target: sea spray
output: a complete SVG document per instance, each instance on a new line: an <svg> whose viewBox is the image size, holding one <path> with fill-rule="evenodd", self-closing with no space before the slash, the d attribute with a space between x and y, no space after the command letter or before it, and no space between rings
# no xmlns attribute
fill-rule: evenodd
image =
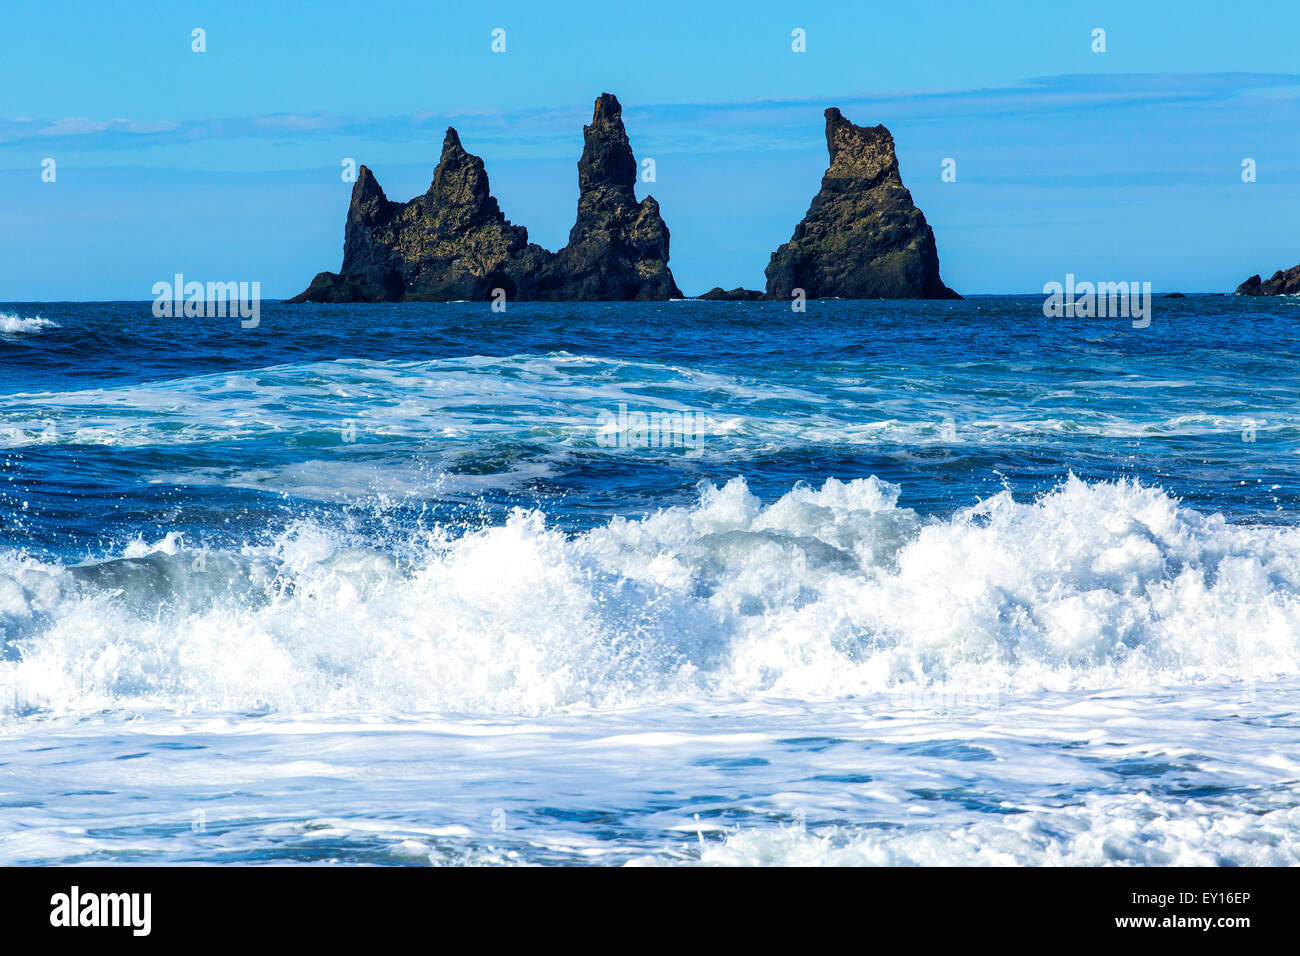
<svg viewBox="0 0 1300 956"><path fill-rule="evenodd" d="M936 520L898 506L899 487L874 478L796 487L766 506L738 479L704 487L697 503L571 535L551 528L542 512L518 510L503 523L427 541L412 561L350 544L328 528L304 521L270 545L209 554L201 569L176 539L107 562L71 568L9 554L0 559L0 608L6 637L0 689L5 715L121 707L262 708L284 713L351 708L520 714L727 695L822 698L907 691L995 700L1005 692L1292 676L1300 672L1300 530L1239 526L1182 505L1160 490L1131 482L1087 483L1075 478L1030 502L1005 492Z"/></svg>

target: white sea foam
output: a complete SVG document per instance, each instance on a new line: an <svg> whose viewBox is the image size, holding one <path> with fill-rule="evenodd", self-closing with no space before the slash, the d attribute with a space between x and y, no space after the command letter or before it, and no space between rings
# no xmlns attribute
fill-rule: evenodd
<svg viewBox="0 0 1300 956"><path fill-rule="evenodd" d="M937 826L918 825L904 829L832 827L813 833L801 828L771 827L735 832L704 846L701 861L713 865L850 866L1080 866L1106 864L1153 866L1300 866L1300 845L1293 839L1300 828L1300 806L1293 800L1277 800L1269 805L1238 809L1197 801L1165 800L1142 793L1119 796L1090 796L1067 808L1044 808Z"/></svg>
<svg viewBox="0 0 1300 956"><path fill-rule="evenodd" d="M454 537L435 533L386 553L359 547L332 529L304 522L270 546L202 556L176 538L129 547L120 559L71 569L11 554L0 560L0 705L8 722L27 714L128 707L197 711L233 708L289 713L355 708L387 713L424 711L535 715L568 708L736 697L817 699L909 691L978 694L1284 678L1300 674L1300 531L1290 528L1238 527L1138 484L1069 482L1031 503L1004 493L941 520L926 521L897 504L899 488L873 478L794 489L765 507L739 479L702 489L698 502L572 536L548 527L542 514L517 512L505 523Z"/></svg>
<svg viewBox="0 0 1300 956"><path fill-rule="evenodd" d="M1018 393L969 394L974 384L920 377L864 382L860 374L820 374L795 384L752 379L684 365L626 361L558 352L497 357L472 356L416 362L337 360L193 376L172 380L9 396L0 412L0 449L52 443L122 447L186 447L309 434L320 444L336 449L349 425L361 442L416 442L452 457L488 442L511 441L561 453L577 448L588 454L624 456L628 449L600 447L601 418L625 406L633 411L692 412L702 431L697 449L707 461L729 462L739 453L838 445L900 445L907 449L978 445L1035 446L1045 440L1236 435L1249 424L1262 437L1300 434L1300 415L1280 393L1261 405L1262 389L1241 389L1242 416L1207 412L1196 383L1141 378L1053 383L1051 401L1033 402ZM675 448L635 450L638 456L682 456ZM1079 396L1105 390L1112 402L1083 402ZM220 483L246 484L242 469ZM1150 399L1153 387L1163 390L1160 403ZM51 419L59 425L52 435L43 425Z"/></svg>
<svg viewBox="0 0 1300 956"><path fill-rule="evenodd" d="M37 332L48 329L60 328L57 322L39 317L24 317L10 313L0 313L0 335L16 335Z"/></svg>
<svg viewBox="0 0 1300 956"><path fill-rule="evenodd" d="M1300 681L1249 686L1226 684L1008 696L995 708L961 713L900 705L890 694L812 702L777 698L685 701L530 717L340 713L303 715L99 713L32 721L0 735L7 812L0 814L0 863L68 863L124 858L153 863L337 860L409 864L618 863L747 864L1104 864L1283 865L1300 863L1296 694Z"/></svg>

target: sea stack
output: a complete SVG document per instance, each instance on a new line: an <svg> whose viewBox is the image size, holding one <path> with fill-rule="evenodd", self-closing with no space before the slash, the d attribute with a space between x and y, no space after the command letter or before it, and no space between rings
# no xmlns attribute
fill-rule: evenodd
<svg viewBox="0 0 1300 956"><path fill-rule="evenodd" d="M339 274L321 272L295 301L372 301L489 299L494 288L503 288L513 298L534 272L544 267L550 254L527 239L527 230L506 220L490 190L482 159L465 152L455 129L447 129L441 156L428 192L406 203L390 202L370 170L362 165L353 187L345 231L343 264Z"/></svg>
<svg viewBox="0 0 1300 956"><path fill-rule="evenodd" d="M405 204L388 200L370 169L362 165L353 187L345 231L343 263L339 273L321 272L293 302L339 302L489 300L499 288L509 300L658 300L681 296L667 266L669 233L653 197L635 202L637 166L624 128L619 101L608 92L597 99L592 124L584 128L584 150L578 164L580 193L577 219L566 247L554 254L529 241L526 228L509 223L492 194L482 159L465 151L455 128L448 128L430 190Z"/></svg>
<svg viewBox="0 0 1300 956"><path fill-rule="evenodd" d="M638 204L634 192L638 167L621 118L621 105L615 96L604 92L596 99L592 124L584 126L584 148L578 166L580 192L576 220L566 246L557 253L552 268L552 280L542 297L582 300L656 300L683 297L668 268L669 232L654 198L648 196Z"/></svg>
<svg viewBox="0 0 1300 956"><path fill-rule="evenodd" d="M792 239L775 250L766 269L768 297L789 299L795 289L802 289L807 297L956 299L961 298L941 281L936 246L932 230L902 183L892 135L885 126L862 127L852 124L834 107L825 110L829 165L805 218L796 226Z"/></svg>
<svg viewBox="0 0 1300 956"><path fill-rule="evenodd" d="M1300 264L1288 270L1278 270L1269 280L1262 280L1260 275L1255 275L1246 280L1235 290L1235 294L1255 296L1290 295L1300 295Z"/></svg>

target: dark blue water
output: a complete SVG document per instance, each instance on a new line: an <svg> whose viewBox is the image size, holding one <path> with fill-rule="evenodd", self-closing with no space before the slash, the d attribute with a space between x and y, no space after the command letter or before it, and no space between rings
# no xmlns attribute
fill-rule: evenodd
<svg viewBox="0 0 1300 956"><path fill-rule="evenodd" d="M1155 300L1149 328L1121 319L1045 319L1039 296L945 302L811 302L803 315L779 303L512 304L500 315L484 304L263 307L257 329L233 319L154 319L149 302L0 305L0 701L0 862L757 862L1293 865L1299 861L1300 419L1300 301L1219 297ZM617 423L666 412L684 424L665 444Z"/></svg>
<svg viewBox="0 0 1300 956"><path fill-rule="evenodd" d="M478 303L312 306L264 305L259 328L242 330L237 319L158 319L148 303L11 303L0 310L18 319L39 317L58 326L0 335L3 544L42 554L91 555L166 528L217 545L274 532L304 514L352 523L365 535L383 526L495 520L510 506L540 506L560 525L575 528L692 499L697 483L743 475L760 498L778 497L799 481L876 476L902 485L901 505L940 515L1003 489L1031 497L1072 473L1089 481L1131 476L1237 521L1292 522L1300 502L1296 404L1300 302L1215 296L1155 301L1152 325L1135 330L1126 319L1047 319L1039 296L974 298L963 302L812 302L804 315L778 303L512 304L504 315ZM690 410L713 423L694 457L677 449L599 448L585 428L622 403L632 410Z"/></svg>

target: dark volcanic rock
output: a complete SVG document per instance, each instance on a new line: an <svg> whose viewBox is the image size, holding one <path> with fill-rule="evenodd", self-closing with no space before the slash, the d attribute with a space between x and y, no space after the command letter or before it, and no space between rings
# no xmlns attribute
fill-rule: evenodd
<svg viewBox="0 0 1300 956"><path fill-rule="evenodd" d="M441 157L427 193L406 203L389 202L370 169L362 165L352 191L345 232L343 264L339 274L320 273L306 292L290 301L350 301L488 299L494 288L503 288L512 299L548 261L550 253L527 240L527 230L506 220L490 190L482 160L465 152L454 129L447 129Z"/></svg>
<svg viewBox="0 0 1300 956"><path fill-rule="evenodd" d="M1270 279L1263 281L1259 275L1254 275L1241 284L1236 290L1236 294L1261 296L1270 295L1300 295L1300 264L1286 271L1278 270Z"/></svg>
<svg viewBox="0 0 1300 956"><path fill-rule="evenodd" d="M614 95L603 92L595 102L593 122L584 127L584 149L578 164L580 193L576 220L566 246L557 253L550 274L538 298L590 300L662 299L683 297L667 267L669 231L660 214L658 203L650 196L637 204L634 193L638 168L621 119L621 105Z"/></svg>
<svg viewBox="0 0 1300 956"><path fill-rule="evenodd" d="M697 297L700 300L739 301L754 301L766 298L765 293L740 287L727 291L719 287L715 287Z"/></svg>
<svg viewBox="0 0 1300 956"><path fill-rule="evenodd" d="M826 110L826 140L831 161L808 211L789 242L776 249L766 270L768 296L789 299L796 288L803 289L807 297L874 298L961 298L941 281L933 232L901 181L892 135L884 126L860 127L848 122L835 107Z"/></svg>
<svg viewBox="0 0 1300 956"><path fill-rule="evenodd" d="M306 302L489 299L499 287L510 300L664 299L681 296L667 267L669 234L653 197L637 203L634 195L637 167L621 119L621 108L616 98L604 93L597 101L592 125L585 127L585 146L579 165L580 194L577 219L567 246L556 254L528 241L527 229L509 223L491 192L482 159L465 152L454 129L448 129L433 181L427 193L406 203L389 202L370 170L363 165L353 189L345 231L344 258L340 273L318 273L308 289L289 302Z"/></svg>

